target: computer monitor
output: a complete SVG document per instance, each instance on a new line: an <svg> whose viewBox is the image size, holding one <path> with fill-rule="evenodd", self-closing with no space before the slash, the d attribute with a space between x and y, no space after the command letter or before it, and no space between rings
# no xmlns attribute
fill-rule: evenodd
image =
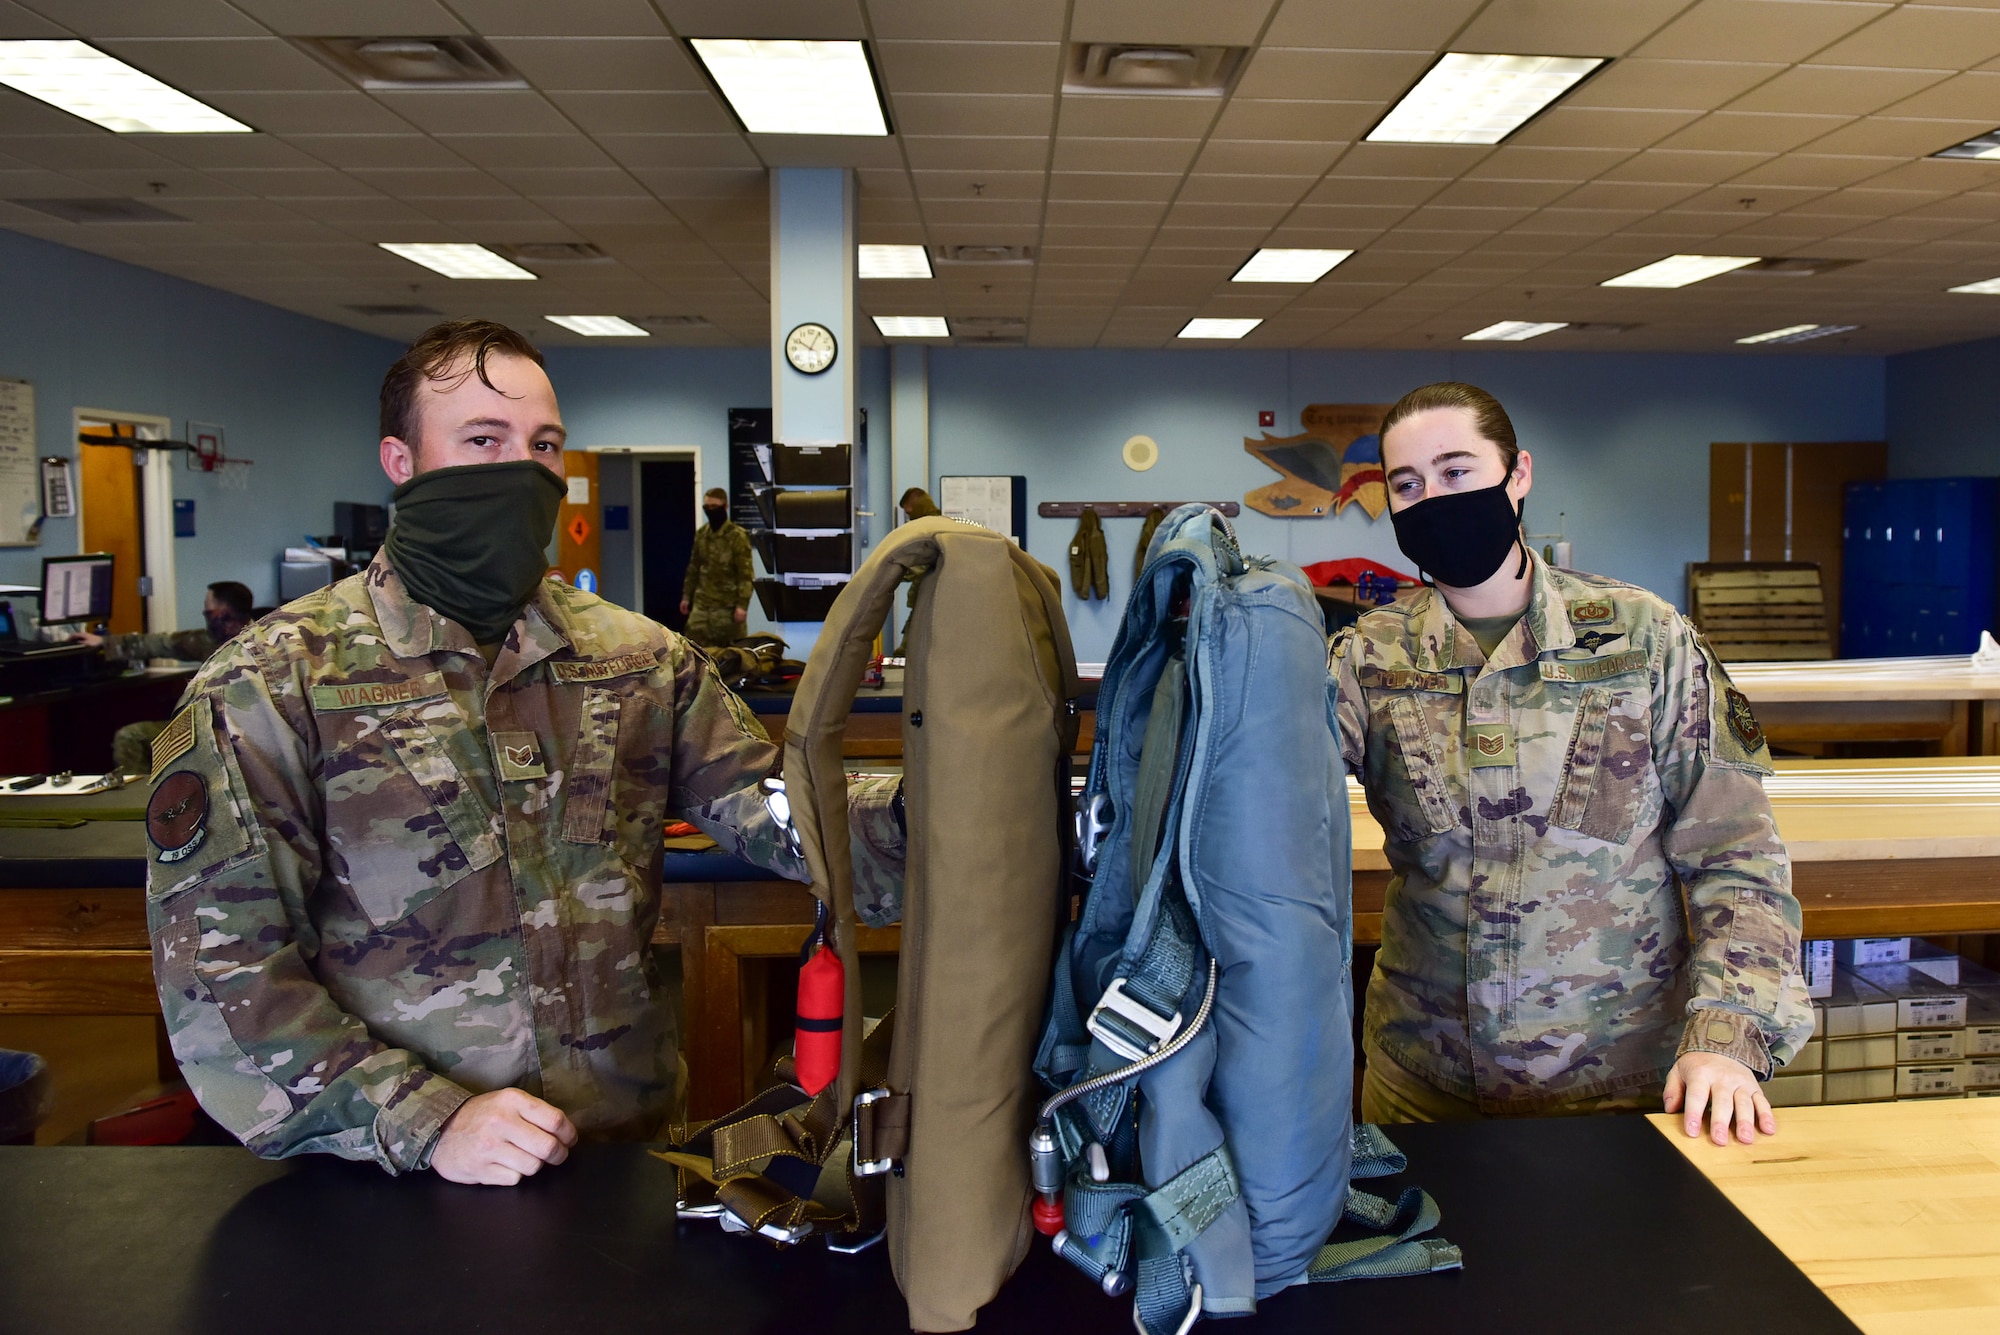
<svg viewBox="0 0 2000 1335"><path fill-rule="evenodd" d="M112 612L114 556L109 553L94 553L68 557L45 557L42 564L41 623L47 625L108 620Z"/></svg>

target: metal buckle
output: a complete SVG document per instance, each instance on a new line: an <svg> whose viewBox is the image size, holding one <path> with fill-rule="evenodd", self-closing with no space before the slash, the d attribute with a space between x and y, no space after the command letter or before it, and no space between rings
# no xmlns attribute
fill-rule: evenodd
<svg viewBox="0 0 2000 1335"><path fill-rule="evenodd" d="M1094 870L1099 845L1110 830L1112 818L1107 797L1101 793L1091 793L1079 800L1075 814L1076 847L1079 866L1086 875Z"/></svg>
<svg viewBox="0 0 2000 1335"><path fill-rule="evenodd" d="M1120 977L1111 981L1086 1021L1087 1030L1115 1054L1131 1062L1140 1061L1154 1053L1180 1030L1183 1017L1177 1009L1170 1017L1162 1017L1124 990L1129 978Z"/></svg>
<svg viewBox="0 0 2000 1335"><path fill-rule="evenodd" d="M784 780L780 778L765 778L761 785L765 792L764 803L774 822L784 836L788 849L795 858L803 858L802 840L794 823Z"/></svg>
<svg viewBox="0 0 2000 1335"><path fill-rule="evenodd" d="M894 1158L862 1159L860 1145L860 1127L864 1108L876 1102L891 1097L891 1092L886 1086L858 1093L854 1102L853 1173L858 1177L877 1176L897 1171L898 1165Z"/></svg>
<svg viewBox="0 0 2000 1335"><path fill-rule="evenodd" d="M717 1218L723 1230L729 1233L754 1233L781 1245L792 1246L814 1232L810 1223L800 1223L789 1227L770 1222L754 1228L725 1207Z"/></svg>
<svg viewBox="0 0 2000 1335"><path fill-rule="evenodd" d="M693 1220L717 1220L729 1215L727 1207L718 1202L691 1207L684 1202L676 1201L676 1211L678 1218Z"/></svg>

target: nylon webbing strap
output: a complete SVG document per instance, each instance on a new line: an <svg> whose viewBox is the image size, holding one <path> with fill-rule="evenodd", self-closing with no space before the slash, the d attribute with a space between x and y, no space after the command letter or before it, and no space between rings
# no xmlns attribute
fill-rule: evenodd
<svg viewBox="0 0 2000 1335"><path fill-rule="evenodd" d="M1184 660L1178 653L1167 658L1151 697L1149 716L1143 736L1133 798L1129 859L1132 871L1134 900L1139 899L1160 852L1160 838L1172 789L1186 703L1186 669Z"/></svg>
<svg viewBox="0 0 2000 1335"><path fill-rule="evenodd" d="M1399 1174L1407 1169L1407 1158L1376 1125L1364 1123L1354 1125L1352 1136L1352 1158L1349 1175L1351 1180L1360 1180Z"/></svg>
<svg viewBox="0 0 2000 1335"><path fill-rule="evenodd" d="M1218 1146L1143 1199L1143 1206L1176 1252L1184 1248L1200 1235L1240 1194L1240 1187L1226 1146Z"/></svg>
<svg viewBox="0 0 2000 1335"><path fill-rule="evenodd" d="M1440 1239L1410 1240L1436 1226L1441 1216L1435 1203L1422 1189L1410 1188L1401 1194L1381 1236L1325 1245L1307 1268L1307 1280L1316 1283L1339 1282L1351 1279L1420 1274L1462 1267L1462 1257L1457 1247ZM1375 1206L1360 1206L1364 1218L1386 1203L1370 1197Z"/></svg>

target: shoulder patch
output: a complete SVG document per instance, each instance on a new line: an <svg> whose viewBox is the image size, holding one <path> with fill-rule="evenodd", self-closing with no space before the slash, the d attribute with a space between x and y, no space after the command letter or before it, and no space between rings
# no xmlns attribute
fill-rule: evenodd
<svg viewBox="0 0 2000 1335"><path fill-rule="evenodd" d="M1612 621L1615 615L1614 605L1607 599L1592 598L1569 603L1568 608L1571 625L1590 625L1603 624Z"/></svg>
<svg viewBox="0 0 2000 1335"><path fill-rule="evenodd" d="M164 863L178 862L195 853L206 837L209 811L208 787L201 774L181 769L156 787L146 809L146 832L157 851L157 860Z"/></svg>
<svg viewBox="0 0 2000 1335"><path fill-rule="evenodd" d="M155 738L151 744L151 779L157 780L162 771L194 747L195 739L194 716L196 706L191 704L181 710Z"/></svg>
<svg viewBox="0 0 2000 1335"><path fill-rule="evenodd" d="M1753 752L1763 745L1764 737L1747 697L1731 684L1723 686L1726 704L1726 714L1728 725L1746 750Z"/></svg>
<svg viewBox="0 0 2000 1335"><path fill-rule="evenodd" d="M551 663L551 670L557 680L571 683L600 681L649 671L658 666L658 660L652 653L634 652L598 661L584 662L559 661Z"/></svg>
<svg viewBox="0 0 2000 1335"><path fill-rule="evenodd" d="M316 711L387 707L447 696L449 691L440 673L432 672L416 677L382 681L356 681L314 685L311 689L311 702Z"/></svg>
<svg viewBox="0 0 2000 1335"><path fill-rule="evenodd" d="M1630 650L1625 652L1591 659L1567 661L1548 659L1538 660L1539 674L1544 681L1591 682L1645 668L1648 656L1642 651Z"/></svg>

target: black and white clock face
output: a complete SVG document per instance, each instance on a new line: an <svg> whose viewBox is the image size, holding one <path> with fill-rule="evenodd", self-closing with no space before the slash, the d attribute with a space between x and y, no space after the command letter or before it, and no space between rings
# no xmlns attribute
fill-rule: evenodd
<svg viewBox="0 0 2000 1335"><path fill-rule="evenodd" d="M787 361L801 373L812 375L825 371L834 363L837 353L837 343L831 330L821 324L808 322L796 326L787 336L784 347Z"/></svg>

